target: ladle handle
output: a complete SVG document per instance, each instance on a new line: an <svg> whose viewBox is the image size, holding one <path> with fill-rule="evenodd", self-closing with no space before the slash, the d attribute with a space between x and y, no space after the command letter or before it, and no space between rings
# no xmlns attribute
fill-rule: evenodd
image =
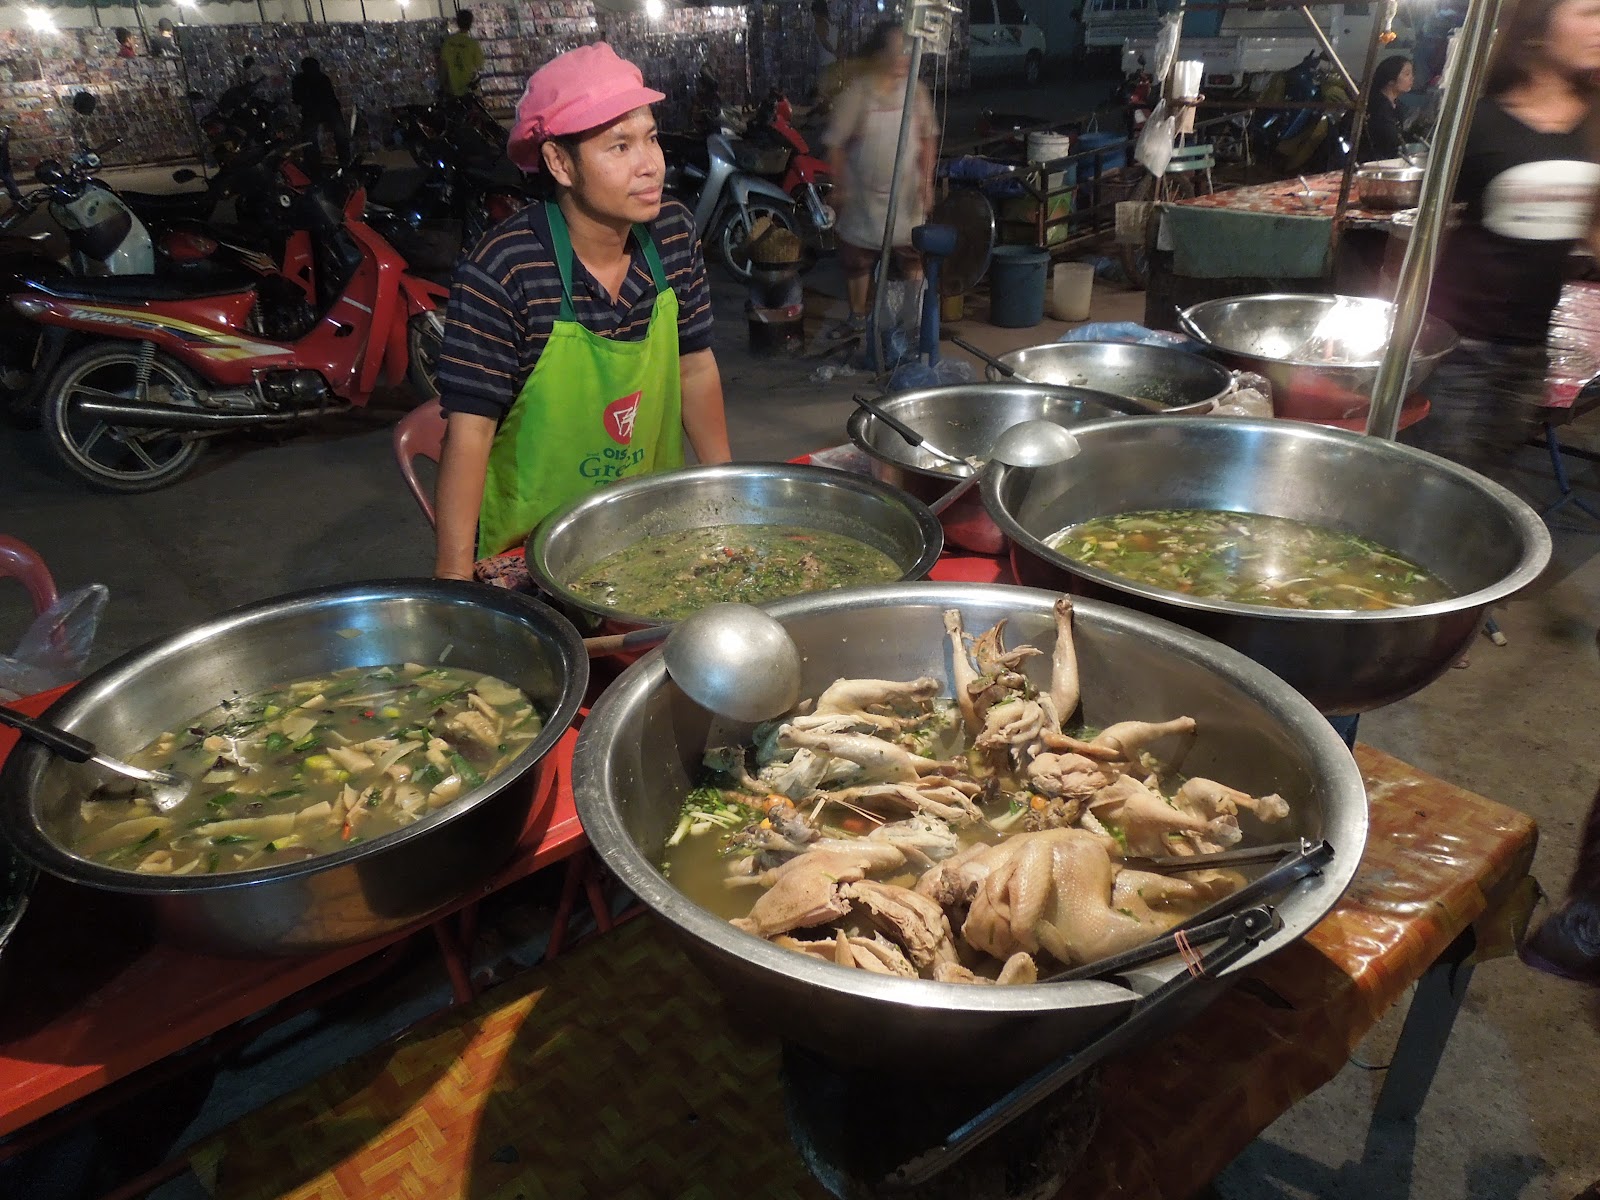
<svg viewBox="0 0 1600 1200"><path fill-rule="evenodd" d="M0 706L0 724L15 728L27 738L46 747L59 757L75 763L86 762L98 753L93 743L66 731L35 719L6 706Z"/></svg>
<svg viewBox="0 0 1600 1200"><path fill-rule="evenodd" d="M854 402L879 420L914 447L921 447L926 439L918 432L861 395L857 394L853 396Z"/></svg>
<svg viewBox="0 0 1600 1200"><path fill-rule="evenodd" d="M1208 347L1212 344L1205 332L1193 321L1187 310L1178 310L1176 314L1177 321L1186 333Z"/></svg>
<svg viewBox="0 0 1600 1200"><path fill-rule="evenodd" d="M955 486L928 504L928 511L935 516L939 516L953 504L971 491L981 481L981 473L976 473L962 480Z"/></svg>
<svg viewBox="0 0 1600 1200"><path fill-rule="evenodd" d="M622 634L606 635L582 639L589 658L600 657L654 647L664 641L671 631L671 626L648 626Z"/></svg>
<svg viewBox="0 0 1600 1200"><path fill-rule="evenodd" d="M946 333L944 337L955 345L978 358L1007 378L1018 378L1018 372L1014 369L989 353L959 336Z"/></svg>

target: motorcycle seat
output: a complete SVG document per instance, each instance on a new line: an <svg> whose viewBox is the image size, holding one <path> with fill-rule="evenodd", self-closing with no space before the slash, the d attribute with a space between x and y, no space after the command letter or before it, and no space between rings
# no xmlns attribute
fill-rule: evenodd
<svg viewBox="0 0 1600 1200"><path fill-rule="evenodd" d="M206 190L171 193L147 193L123 190L116 194L141 218L170 219L205 219L216 206L216 199Z"/></svg>
<svg viewBox="0 0 1600 1200"><path fill-rule="evenodd" d="M57 299L128 302L155 301L177 301L234 295L252 290L255 281L247 276L220 276L213 272L203 276L181 274L51 278L29 278L29 288Z"/></svg>

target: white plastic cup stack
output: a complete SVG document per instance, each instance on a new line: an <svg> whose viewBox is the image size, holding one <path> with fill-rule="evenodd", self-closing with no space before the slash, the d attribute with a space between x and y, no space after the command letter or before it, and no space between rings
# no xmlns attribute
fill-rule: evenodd
<svg viewBox="0 0 1600 1200"><path fill-rule="evenodd" d="M1062 262L1054 267L1051 279L1050 296L1050 308L1052 317L1057 320L1071 322L1082 322L1090 317L1094 271L1094 264L1081 262Z"/></svg>

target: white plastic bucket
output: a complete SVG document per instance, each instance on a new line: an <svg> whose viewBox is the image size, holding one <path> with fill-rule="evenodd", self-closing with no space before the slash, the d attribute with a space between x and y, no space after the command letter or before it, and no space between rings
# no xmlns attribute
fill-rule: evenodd
<svg viewBox="0 0 1600 1200"><path fill-rule="evenodd" d="M1031 163L1047 163L1067 156L1072 152L1071 137L1064 134L1035 131L1027 134L1025 143L1027 159ZM1075 175L1073 170L1053 172L1045 181L1045 191L1052 191L1074 181L1070 176Z"/></svg>
<svg viewBox="0 0 1600 1200"><path fill-rule="evenodd" d="M1050 297L1051 316L1059 321L1078 322L1088 320L1091 311L1092 287L1095 273L1093 264L1080 262L1063 262L1055 265L1051 276Z"/></svg>

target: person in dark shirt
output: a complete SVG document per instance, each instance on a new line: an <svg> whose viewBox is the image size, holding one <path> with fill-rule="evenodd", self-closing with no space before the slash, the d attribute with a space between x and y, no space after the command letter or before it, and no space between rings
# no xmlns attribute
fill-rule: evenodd
<svg viewBox="0 0 1600 1200"><path fill-rule="evenodd" d="M291 83L291 99L300 111L302 140L309 143L308 158L313 167L320 169L322 163L321 134L324 129L332 133L340 167L351 162L350 133L345 123L341 104L331 81L314 56L303 59Z"/></svg>
<svg viewBox="0 0 1600 1200"><path fill-rule="evenodd" d="M1547 359L1546 338L1571 253L1584 239L1593 244L1600 169L1596 153L1595 73L1600 70L1600 4L1593 0L1522 0L1503 35L1467 139L1454 197L1466 207L1458 225L1446 234L1433 281L1430 310L1460 334L1461 343L1426 382L1432 413L1407 433L1406 441L1487 474L1504 474L1520 446L1540 429Z"/></svg>
<svg viewBox="0 0 1600 1200"><path fill-rule="evenodd" d="M1372 93L1364 127L1362 131L1360 161L1366 162L1398 157L1406 139L1398 109L1398 99L1412 90L1416 79L1412 62L1403 55L1393 55L1382 60L1374 70L1372 81Z"/></svg>
<svg viewBox="0 0 1600 1200"><path fill-rule="evenodd" d="M131 31L125 27L117 27L114 32L118 45L117 54L119 58L130 58L137 57L138 52Z"/></svg>
<svg viewBox="0 0 1600 1200"><path fill-rule="evenodd" d="M721 380L711 348L711 315L704 263L691 215L679 202L663 200L664 166L651 105L665 98L603 42L561 54L534 73L518 106L507 152L542 188L546 195L488 233L453 280L439 365L440 399L448 421L436 495L436 576L520 585L527 576L507 572L507 557L550 512L612 481L682 465L685 435L702 464L730 461Z"/></svg>

